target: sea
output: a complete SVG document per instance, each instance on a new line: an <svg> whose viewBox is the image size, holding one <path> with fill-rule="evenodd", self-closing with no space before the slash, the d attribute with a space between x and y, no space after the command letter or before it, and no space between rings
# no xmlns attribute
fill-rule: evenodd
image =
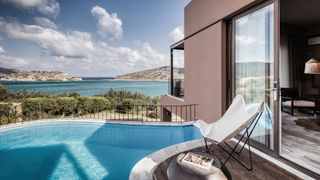
<svg viewBox="0 0 320 180"><path fill-rule="evenodd" d="M82 77L83 81L0 81L1 85L2 84L12 92L17 89L26 89L30 91L36 90L35 92L41 91L43 93L53 93L54 95L65 92L68 94L74 92L78 92L84 97L89 97L100 94L105 94L111 87L115 90L121 90L123 89L130 90L134 93L135 92L140 92L149 95L153 97L168 94L168 81L117 81L112 77Z"/></svg>

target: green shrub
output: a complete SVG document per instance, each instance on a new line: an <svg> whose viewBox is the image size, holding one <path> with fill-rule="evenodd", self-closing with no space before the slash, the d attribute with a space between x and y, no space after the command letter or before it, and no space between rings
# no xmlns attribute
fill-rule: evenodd
<svg viewBox="0 0 320 180"><path fill-rule="evenodd" d="M78 100L72 97L61 97L57 98L57 103L60 104L75 104L79 101Z"/></svg>
<svg viewBox="0 0 320 180"><path fill-rule="evenodd" d="M44 98L28 98L24 100L23 99L23 104L26 105L34 105L43 104L44 102Z"/></svg>
<svg viewBox="0 0 320 180"><path fill-rule="evenodd" d="M131 99L125 99L122 101L122 105L134 105L134 101Z"/></svg>
<svg viewBox="0 0 320 180"><path fill-rule="evenodd" d="M43 98L43 105L42 103L41 108L44 112L53 114L55 112L58 110L57 107L57 100L53 98Z"/></svg>
<svg viewBox="0 0 320 180"><path fill-rule="evenodd" d="M159 105L160 101L160 97L158 96L156 96L151 99L151 104L154 105Z"/></svg>
<svg viewBox="0 0 320 180"><path fill-rule="evenodd" d="M69 97L67 93L65 92L61 94L59 92L56 96L56 98L63 97Z"/></svg>
<svg viewBox="0 0 320 180"><path fill-rule="evenodd" d="M44 100L43 98L27 98L22 101L23 103L23 107L22 111L24 116L27 116L27 119L30 120L35 120L40 118L41 106L43 104Z"/></svg>
<svg viewBox="0 0 320 180"><path fill-rule="evenodd" d="M137 105L147 105L149 104L145 101L140 99L136 99L135 101L134 99L134 104Z"/></svg>
<svg viewBox="0 0 320 180"><path fill-rule="evenodd" d="M14 123L16 120L15 115L17 115L17 114L14 109L13 107L12 109L12 104L0 104L0 109L1 117L0 115L1 121L0 120L1 124L2 125L12 123Z"/></svg>
<svg viewBox="0 0 320 180"><path fill-rule="evenodd" d="M125 112L126 113L131 112L134 106L132 105L134 105L134 101L131 99L124 99L121 104L122 105L118 105L117 108L117 110L120 110Z"/></svg>
<svg viewBox="0 0 320 180"><path fill-rule="evenodd" d="M115 100L111 97L107 96L104 98L107 98L109 100L110 104L115 104Z"/></svg>
<svg viewBox="0 0 320 180"><path fill-rule="evenodd" d="M92 97L105 97L105 95L103 94L97 94Z"/></svg>
<svg viewBox="0 0 320 180"><path fill-rule="evenodd" d="M12 94L9 89L5 88L5 85L2 85L0 82L0 101L4 101L9 98Z"/></svg>
<svg viewBox="0 0 320 180"><path fill-rule="evenodd" d="M73 98L81 97L80 93L76 92L72 92L74 93L69 93L69 97L75 97Z"/></svg>
<svg viewBox="0 0 320 180"><path fill-rule="evenodd" d="M89 113L91 109L90 109L93 105L94 102L92 98L88 97L78 97L77 100L78 100L78 104L76 109L77 113L77 115L83 115Z"/></svg>
<svg viewBox="0 0 320 180"><path fill-rule="evenodd" d="M92 98L94 104L93 105L91 109L94 112L100 112L106 110L108 104L109 105L110 103L108 99L104 97L91 97L91 100Z"/></svg>
<svg viewBox="0 0 320 180"><path fill-rule="evenodd" d="M70 114L69 115L73 114L73 110L76 108L78 100L72 97L60 97L58 98L57 99L58 106L57 106L60 110L61 112L60 113L64 115Z"/></svg>
<svg viewBox="0 0 320 180"><path fill-rule="evenodd" d="M94 102L92 98L88 97L78 97L77 99L79 104L93 104Z"/></svg>
<svg viewBox="0 0 320 180"><path fill-rule="evenodd" d="M95 104L110 104L109 100L107 98L103 97L93 97L91 98Z"/></svg>

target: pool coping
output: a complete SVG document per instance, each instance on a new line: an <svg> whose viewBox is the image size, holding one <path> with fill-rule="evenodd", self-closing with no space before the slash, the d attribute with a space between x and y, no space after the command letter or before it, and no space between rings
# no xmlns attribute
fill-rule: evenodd
<svg viewBox="0 0 320 180"><path fill-rule="evenodd" d="M205 146L203 139L196 139L198 140L194 140L174 145L165 148L157 151L147 156L142 159L135 165L131 171L129 178L129 180L152 180L153 178L153 174L155 170L161 162L165 161L168 158L176 154L196 148L200 147Z"/></svg>
<svg viewBox="0 0 320 180"><path fill-rule="evenodd" d="M179 122L165 122L153 121L155 122L149 121L133 121L113 120L98 119L88 118L64 118L62 119L47 119L35 120L20 122L1 125L0 130L0 131L6 129L19 127L31 125L42 124L47 123L66 122L85 122L96 123L115 124L134 125L140 125L159 126L186 126L193 125L195 121Z"/></svg>

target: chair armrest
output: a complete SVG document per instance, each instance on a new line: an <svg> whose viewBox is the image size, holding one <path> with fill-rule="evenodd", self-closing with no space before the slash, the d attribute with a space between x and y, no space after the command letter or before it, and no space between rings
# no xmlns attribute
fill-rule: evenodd
<svg viewBox="0 0 320 180"><path fill-rule="evenodd" d="M292 101L294 99L291 97L281 97L282 101L287 101L288 100Z"/></svg>

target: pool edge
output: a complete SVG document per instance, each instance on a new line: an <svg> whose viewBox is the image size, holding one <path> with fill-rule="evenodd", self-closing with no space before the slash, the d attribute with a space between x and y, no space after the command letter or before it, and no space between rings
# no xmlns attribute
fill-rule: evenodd
<svg viewBox="0 0 320 180"><path fill-rule="evenodd" d="M65 119L44 119L40 120L24 121L24 123L18 122L20 123L12 123L4 125L1 125L0 130L0 131L3 130L13 128L21 127L31 125L42 124L46 123L65 122L82 122L97 123L114 124L133 125L140 125L159 126L187 126L192 125L195 123L193 121L183 122L155 122L147 121L149 122L131 121L112 120L96 119L92 119L88 118L84 119L83 118L79 119L67 118L63 118Z"/></svg>
<svg viewBox="0 0 320 180"><path fill-rule="evenodd" d="M179 153L192 149L205 146L203 139L196 139L198 140L194 140L181 143L164 148L153 153L145 157L138 162L133 168L130 173L129 180L152 180L153 178L153 173L157 166L162 162L167 159L167 158Z"/></svg>

